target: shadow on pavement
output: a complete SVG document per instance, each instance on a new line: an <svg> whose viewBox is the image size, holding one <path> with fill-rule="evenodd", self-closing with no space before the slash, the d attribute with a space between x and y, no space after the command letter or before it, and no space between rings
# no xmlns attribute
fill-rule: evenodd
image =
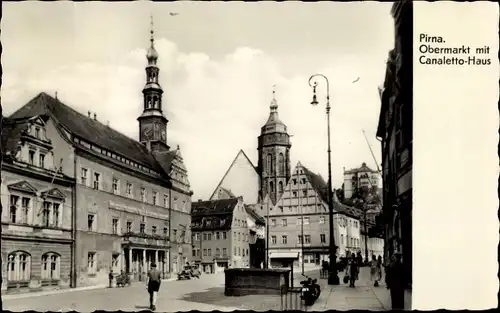
<svg viewBox="0 0 500 313"><path fill-rule="evenodd" d="M279 295L253 295L234 297L228 297L224 295L224 287L218 287L214 288L211 288L202 292L196 292L184 295L182 300L186 301L209 304L213 305L230 307L247 310L263 311L272 310L280 310L281 306L281 299Z"/></svg>
<svg viewBox="0 0 500 313"><path fill-rule="evenodd" d="M136 305L135 308L137 309L146 310L150 310L149 306L140 305Z"/></svg>

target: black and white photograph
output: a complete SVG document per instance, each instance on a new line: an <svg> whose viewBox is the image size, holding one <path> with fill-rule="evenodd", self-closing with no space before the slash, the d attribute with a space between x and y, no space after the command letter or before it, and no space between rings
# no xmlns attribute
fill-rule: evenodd
<svg viewBox="0 0 500 313"><path fill-rule="evenodd" d="M8 311L155 311L160 312L253 310L258 311L411 310L412 284L413 3L409 1L387 2L163 2L3 2L2 21L1 217L2 307Z"/></svg>

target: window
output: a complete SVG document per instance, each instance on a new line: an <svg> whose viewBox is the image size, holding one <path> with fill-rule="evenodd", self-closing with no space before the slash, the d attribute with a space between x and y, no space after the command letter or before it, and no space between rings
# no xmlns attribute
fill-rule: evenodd
<svg viewBox="0 0 500 313"><path fill-rule="evenodd" d="M227 256L227 248L223 248L222 250L222 254L223 256Z"/></svg>
<svg viewBox="0 0 500 313"><path fill-rule="evenodd" d="M31 198L23 197L22 200L22 206L21 210L20 223L24 223L27 224L28 222L28 220L30 209Z"/></svg>
<svg viewBox="0 0 500 313"><path fill-rule="evenodd" d="M299 244L302 244L302 235L298 235L298 240L297 240Z"/></svg>
<svg viewBox="0 0 500 313"><path fill-rule="evenodd" d="M152 226L152 235L156 235L157 227L156 226Z"/></svg>
<svg viewBox="0 0 500 313"><path fill-rule="evenodd" d="M286 173L285 172L285 168L284 155L285 154L281 153L280 152L278 161L279 163L279 172L282 174Z"/></svg>
<svg viewBox="0 0 500 313"><path fill-rule="evenodd" d="M41 153L39 155L39 166L43 168L45 168L45 155Z"/></svg>
<svg viewBox="0 0 500 313"><path fill-rule="evenodd" d="M310 244L311 242L311 236L309 235L304 235L304 238L305 244Z"/></svg>
<svg viewBox="0 0 500 313"><path fill-rule="evenodd" d="M168 229L169 228L165 227L163 229L163 234L165 237L168 236ZM199 234L196 234L197 240L199 240Z"/></svg>
<svg viewBox="0 0 500 313"><path fill-rule="evenodd" d="M35 153L35 151L31 150L29 152L29 163L30 165L34 165Z"/></svg>
<svg viewBox="0 0 500 313"><path fill-rule="evenodd" d="M215 237L216 240L220 240L220 233L218 232L216 232L216 237L215 235L216 239Z"/></svg>
<svg viewBox="0 0 500 313"><path fill-rule="evenodd" d="M268 154L267 157L267 172L268 174L272 173L273 169L272 159L272 155L270 154Z"/></svg>
<svg viewBox="0 0 500 313"><path fill-rule="evenodd" d="M126 229L127 233L133 232L132 231L132 223L131 221L127 221L126 225Z"/></svg>
<svg viewBox="0 0 500 313"><path fill-rule="evenodd" d="M207 249L203 249L203 256L207 256Z"/></svg>
<svg viewBox="0 0 500 313"><path fill-rule="evenodd" d="M192 251L192 256L195 257L196 257L196 249L193 248Z"/></svg>
<svg viewBox="0 0 500 313"><path fill-rule="evenodd" d="M8 255L7 270L7 281L30 281L30 274L31 266L30 262L31 260L31 256L25 252L17 251L19 252L14 252Z"/></svg>
<svg viewBox="0 0 500 313"><path fill-rule="evenodd" d="M309 217L304 217L304 225L308 225L309 223Z"/></svg>
<svg viewBox="0 0 500 313"><path fill-rule="evenodd" d="M284 219L282 221L282 226L287 226L287 221L288 220Z"/></svg>
<svg viewBox="0 0 500 313"><path fill-rule="evenodd" d="M35 129L35 136L36 138L40 138L40 129L41 128L37 127Z"/></svg>
<svg viewBox="0 0 500 313"><path fill-rule="evenodd" d="M53 227L59 227L60 225L59 220L60 222L60 204L58 203L52 203L52 210L53 208L52 215L52 223Z"/></svg>
<svg viewBox="0 0 500 313"><path fill-rule="evenodd" d="M87 186L88 183L87 178L88 170L85 168L81 168L81 184Z"/></svg>
<svg viewBox="0 0 500 313"><path fill-rule="evenodd" d="M272 244L276 244L277 243L277 239L275 235L272 235L271 238Z"/></svg>
<svg viewBox="0 0 500 313"><path fill-rule="evenodd" d="M113 272L119 272L119 254L113 254L112 256L111 263L111 267Z"/></svg>
<svg viewBox="0 0 500 313"><path fill-rule="evenodd" d="M112 221L112 234L118 234L118 220L117 218L113 218Z"/></svg>
<svg viewBox="0 0 500 313"><path fill-rule="evenodd" d="M94 224L95 218L95 214L88 214L88 231L94 231L95 223Z"/></svg>
<svg viewBox="0 0 500 313"><path fill-rule="evenodd" d="M18 218L17 213L18 209L19 196L13 195L11 195L10 198L10 221L11 223L15 223L18 222Z"/></svg>
<svg viewBox="0 0 500 313"><path fill-rule="evenodd" d="M354 241L353 238L350 239L351 247L355 246L354 245Z"/></svg>
<svg viewBox="0 0 500 313"><path fill-rule="evenodd" d="M114 194L119 194L119 183L118 179L114 178L113 177L112 188Z"/></svg>
<svg viewBox="0 0 500 313"><path fill-rule="evenodd" d="M206 241L207 239L207 233L203 233L203 240Z"/></svg>
<svg viewBox="0 0 500 313"><path fill-rule="evenodd" d="M147 193L145 188L141 188L141 200L142 202L146 202L147 200Z"/></svg>
<svg viewBox="0 0 500 313"><path fill-rule="evenodd" d="M325 222L325 217L324 216L320 216L319 221L320 224L324 224Z"/></svg>
<svg viewBox="0 0 500 313"><path fill-rule="evenodd" d="M145 223L141 223L140 226L140 233L143 234L145 233Z"/></svg>
<svg viewBox="0 0 500 313"><path fill-rule="evenodd" d="M322 243L326 243L326 238L325 234L320 234L320 242Z"/></svg>
<svg viewBox="0 0 500 313"><path fill-rule="evenodd" d="M98 173L94 173L94 177L93 188L97 190L101 189L100 188L100 174Z"/></svg>
<svg viewBox="0 0 500 313"><path fill-rule="evenodd" d="M303 218L299 217L297 219L297 225L301 225L302 223L302 219Z"/></svg>
<svg viewBox="0 0 500 313"><path fill-rule="evenodd" d="M341 240L341 244L345 243L344 242L344 236L342 233L340 237L342 238L340 238Z"/></svg>
<svg viewBox="0 0 500 313"><path fill-rule="evenodd" d="M282 237L282 244L287 244L287 237L288 236L284 235Z"/></svg>
<svg viewBox="0 0 500 313"><path fill-rule="evenodd" d="M208 256L211 256L212 255L211 250L211 248L209 248L208 251Z"/></svg>
<svg viewBox="0 0 500 313"><path fill-rule="evenodd" d="M209 233L207 235L207 239L208 241L212 240L212 236L211 235L213 234Z"/></svg>
<svg viewBox="0 0 500 313"><path fill-rule="evenodd" d="M274 183L271 181L269 184L270 188L270 192L273 193L275 192L274 187Z"/></svg>
<svg viewBox="0 0 500 313"><path fill-rule="evenodd" d="M173 229L173 235L175 241L177 238L177 229Z"/></svg>
<svg viewBox="0 0 500 313"><path fill-rule="evenodd" d="M222 232L222 239L225 240L227 239L227 233L226 232Z"/></svg>
<svg viewBox="0 0 500 313"><path fill-rule="evenodd" d="M241 234L238 232L237 237L239 242L240 240L241 242Z"/></svg>
<svg viewBox="0 0 500 313"><path fill-rule="evenodd" d="M153 205L158 205L158 193L155 191L153 191Z"/></svg>
<svg viewBox="0 0 500 313"><path fill-rule="evenodd" d="M168 195L164 195L163 202L164 200L164 207L167 208L169 207L168 199Z"/></svg>
<svg viewBox="0 0 500 313"><path fill-rule="evenodd" d="M297 197L297 192L295 191L292 192L293 196L293 197Z"/></svg>
<svg viewBox="0 0 500 313"><path fill-rule="evenodd" d="M173 204L173 209L176 210L177 210L177 198L174 197Z"/></svg>
<svg viewBox="0 0 500 313"><path fill-rule="evenodd" d="M301 184L306 184L306 179L304 178L301 179Z"/></svg>
<svg viewBox="0 0 500 313"><path fill-rule="evenodd" d="M216 248L216 256L219 257L220 255L220 248Z"/></svg>
<svg viewBox="0 0 500 313"><path fill-rule="evenodd" d="M303 190L303 196L306 197L307 197L307 190Z"/></svg>
<svg viewBox="0 0 500 313"><path fill-rule="evenodd" d="M276 219L272 219L271 222L271 226L274 226L272 227L276 226Z"/></svg>
<svg viewBox="0 0 500 313"><path fill-rule="evenodd" d="M283 189L283 183L281 180L278 184L279 189L279 193L283 193L284 189L283 191L284 187Z"/></svg>
<svg viewBox="0 0 500 313"><path fill-rule="evenodd" d="M41 280L59 280L60 274L60 257L58 254L52 253L47 253L43 255L42 256Z"/></svg>
<svg viewBox="0 0 500 313"><path fill-rule="evenodd" d="M132 185L131 183L127 183L126 186L126 196L128 197L132 197Z"/></svg>
<svg viewBox="0 0 500 313"><path fill-rule="evenodd" d="M280 206L279 208L281 213L283 213L284 209L283 210L283 206Z"/></svg>
<svg viewBox="0 0 500 313"><path fill-rule="evenodd" d="M293 179L293 185L296 185L297 183L297 179Z"/></svg>
<svg viewBox="0 0 500 313"><path fill-rule="evenodd" d="M87 272L91 275L95 275L97 270L96 253L94 252L89 252L88 255Z"/></svg>

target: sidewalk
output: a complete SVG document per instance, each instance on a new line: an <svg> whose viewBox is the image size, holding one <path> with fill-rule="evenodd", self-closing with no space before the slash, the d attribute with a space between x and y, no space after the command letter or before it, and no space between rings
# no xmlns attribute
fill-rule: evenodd
<svg viewBox="0 0 500 313"><path fill-rule="evenodd" d="M62 288L43 291L26 292L15 294L2 294L1 296L3 300L19 299L36 297L43 296L66 293L82 291L101 289L109 288L109 284L101 284L97 285L85 286L73 288ZM167 279L163 279L162 282L177 280L174 278L169 278ZM143 284L146 282L132 282L132 285L143 283Z"/></svg>
<svg viewBox="0 0 500 313"><path fill-rule="evenodd" d="M311 308L310 311L342 310L372 310L376 311L391 310L391 303L390 292L382 281L379 287L374 287L369 274L370 269L367 267L362 267L360 273L360 277L356 284L356 288L350 288L342 282L344 274L339 272L339 277L341 280L341 284L336 286L327 285L327 280L323 279L319 280L322 292L319 298ZM411 295L405 298L405 309L410 309Z"/></svg>

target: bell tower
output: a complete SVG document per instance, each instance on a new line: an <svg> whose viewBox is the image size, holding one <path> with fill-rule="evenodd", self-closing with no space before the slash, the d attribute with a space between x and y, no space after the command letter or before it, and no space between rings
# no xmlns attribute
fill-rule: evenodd
<svg viewBox="0 0 500 313"><path fill-rule="evenodd" d="M258 138L258 166L260 177L260 195L262 200L268 193L274 204L280 199L289 180L291 175L290 158L290 150L291 146L290 139L286 125L278 118L278 106L276 98L275 86L273 86L273 96L270 107L270 114L267 122L261 129L261 134Z"/></svg>
<svg viewBox="0 0 500 313"><path fill-rule="evenodd" d="M154 38L153 19L151 16L151 31L150 46L147 52L146 56L148 64L145 69L146 73L146 83L142 91L143 95L143 111L141 115L138 119L139 123L139 141L143 144L147 146L150 151L157 152L168 151L169 147L167 143L167 125L168 121L163 112L163 108L162 97L163 91L159 83L159 67L157 66L158 54L154 45Z"/></svg>

